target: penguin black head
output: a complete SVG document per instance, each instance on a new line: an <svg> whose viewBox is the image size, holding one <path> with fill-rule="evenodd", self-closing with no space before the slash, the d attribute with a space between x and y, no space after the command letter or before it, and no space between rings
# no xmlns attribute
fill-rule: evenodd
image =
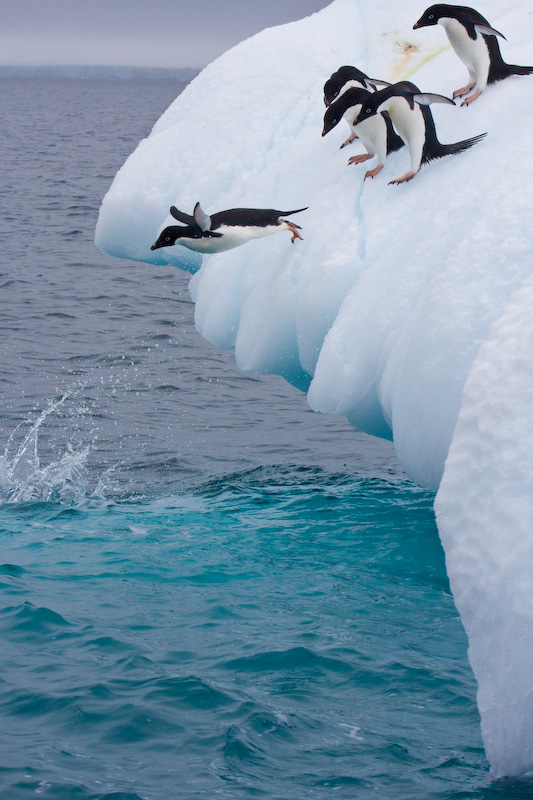
<svg viewBox="0 0 533 800"><path fill-rule="evenodd" d="M336 110L333 106L329 106L326 111L324 117L324 124L322 134L322 138L333 129L339 123L342 118L342 115L337 108Z"/></svg>
<svg viewBox="0 0 533 800"><path fill-rule="evenodd" d="M435 4L426 9L422 16L414 25L412 29L436 25L444 17L467 21L473 21L486 22L480 14L470 7L445 4Z"/></svg>
<svg viewBox="0 0 533 800"><path fill-rule="evenodd" d="M180 226L167 226L161 233L155 243L151 246L151 250L155 250L164 247L169 247L174 245L178 239L182 237L187 233L189 238L193 235L191 228Z"/></svg>
<svg viewBox="0 0 533 800"><path fill-rule="evenodd" d="M324 85L324 104L328 106L335 101L343 88L349 81L357 81L363 88L368 88L367 80L370 80L367 75L355 67L346 65L341 67L328 79Z"/></svg>
<svg viewBox="0 0 533 800"><path fill-rule="evenodd" d="M442 14L443 4L431 6L425 11L418 21L414 24L413 29L418 29L422 27L437 25Z"/></svg>
<svg viewBox="0 0 533 800"><path fill-rule="evenodd" d="M358 115L353 124L359 124L365 120L370 118L378 113L378 108L382 101L381 97L376 101L371 95L361 107ZM380 93L376 93L377 96Z"/></svg>
<svg viewBox="0 0 533 800"><path fill-rule="evenodd" d="M367 98L371 96L371 92L361 88L352 87L334 101L326 110L324 117L324 124L322 136L324 136L332 130L341 120L349 109L354 108L354 119L357 114L361 106L367 102Z"/></svg>

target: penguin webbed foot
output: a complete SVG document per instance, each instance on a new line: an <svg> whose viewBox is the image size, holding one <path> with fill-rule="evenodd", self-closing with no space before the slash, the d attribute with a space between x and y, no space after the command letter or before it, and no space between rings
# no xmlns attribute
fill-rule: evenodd
<svg viewBox="0 0 533 800"><path fill-rule="evenodd" d="M461 107L465 106L466 107L476 100L481 95L482 91L479 89L471 95L465 98L465 100L461 103Z"/></svg>
<svg viewBox="0 0 533 800"><path fill-rule="evenodd" d="M359 137L356 135L358 134L352 133L349 138L345 140L341 145L339 149L343 149L346 146L350 144Z"/></svg>
<svg viewBox="0 0 533 800"><path fill-rule="evenodd" d="M453 92L452 97L454 100L458 98L462 97L467 94L474 88L475 84L476 83L472 83L465 86Z"/></svg>
<svg viewBox="0 0 533 800"><path fill-rule="evenodd" d="M348 161L348 165L357 165L365 162L373 157L370 153L366 153L355 156L350 157Z"/></svg>
<svg viewBox="0 0 533 800"><path fill-rule="evenodd" d="M302 228L294 223L284 220L286 224L288 229L292 232L291 243L294 243L296 239L304 240L298 231Z"/></svg>
<svg viewBox="0 0 533 800"><path fill-rule="evenodd" d="M364 180L366 181L367 177L372 179L383 169L384 165L383 164L379 164L374 168L370 170L369 170L365 173Z"/></svg>
<svg viewBox="0 0 533 800"><path fill-rule="evenodd" d="M393 185L398 184L412 180L412 178L414 178L417 173L412 171L409 171L402 176L389 182L389 185Z"/></svg>

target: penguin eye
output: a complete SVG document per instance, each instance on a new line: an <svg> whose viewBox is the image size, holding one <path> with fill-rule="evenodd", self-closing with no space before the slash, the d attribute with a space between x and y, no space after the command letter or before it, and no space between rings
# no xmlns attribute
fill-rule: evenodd
<svg viewBox="0 0 533 800"><path fill-rule="evenodd" d="M372 113L372 109L370 108L366 108L365 111L366 114L370 114Z"/></svg>
<svg viewBox="0 0 533 800"><path fill-rule="evenodd" d="M434 19L434 15L432 14L431 13L428 17L429 20L433 20Z"/></svg>
<svg viewBox="0 0 533 800"><path fill-rule="evenodd" d="M164 240L166 242L167 242L171 241L171 237L170 236L166 236Z"/></svg>

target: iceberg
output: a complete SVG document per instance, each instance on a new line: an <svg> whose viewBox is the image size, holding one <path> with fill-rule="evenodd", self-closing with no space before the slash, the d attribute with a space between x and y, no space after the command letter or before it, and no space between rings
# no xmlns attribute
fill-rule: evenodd
<svg viewBox="0 0 533 800"><path fill-rule="evenodd" d="M264 31L233 48L203 70L169 108L123 166L102 203L96 230L96 245L111 255L156 264L169 263L191 273L190 289L198 332L221 349L233 348L241 370L278 374L306 393L313 410L343 415L358 430L393 440L400 464L415 482L436 491L436 514L454 597L469 639L469 657L476 677L485 748L495 776L517 775L533 770L533 467L532 264L533 157L531 147L533 77L514 77L493 85L470 107L431 106L441 142L453 142L487 132L486 138L469 151L428 164L408 183L391 187L387 182L406 170L409 160L405 148L390 155L376 180L362 182L366 166L347 166L348 156L362 151L357 142L339 151L349 129L342 124L322 139L324 81L341 65L350 64L386 81L410 80L424 91L448 95L465 82L466 72L440 27L412 30L426 5L407 0L393 9L385 0L335 0L323 10L300 21ZM189 212L198 200L208 214L234 207L310 208L298 216L304 240L292 244L287 233L252 242L233 250L203 257L181 246L149 250L160 231L171 223L170 205ZM508 39L500 45L506 62L533 64L533 15L526 0L486 0L480 10Z"/></svg>

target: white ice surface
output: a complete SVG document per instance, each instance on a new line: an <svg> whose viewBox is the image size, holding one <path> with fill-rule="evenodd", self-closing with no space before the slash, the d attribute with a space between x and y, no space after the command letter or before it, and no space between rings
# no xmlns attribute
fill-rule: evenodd
<svg viewBox="0 0 533 800"><path fill-rule="evenodd" d="M469 657L479 684L478 701L487 756L499 775L517 774L533 770L533 475L533 278L531 274L509 301L499 319L490 329L479 351L466 382L459 417L436 502L437 519L455 601L469 637Z"/></svg>
<svg viewBox="0 0 533 800"><path fill-rule="evenodd" d="M533 154L533 77L510 78L488 89L471 107L432 106L440 141L452 142L488 131L486 139L467 152L429 164L410 183L389 187L388 181L406 172L410 160L405 149L392 155L374 181L361 182L365 171L375 163L347 167L348 156L360 152L360 143L338 151L349 130L343 123L322 139L322 89L325 79L342 64L353 64L375 78L413 80L422 90L449 95L466 82L466 69L453 52L441 27L411 30L426 5L407 0L393 8L384 0L336 0L326 9L299 22L267 30L234 48L204 70L172 105L118 173L102 205L96 232L97 245L112 255L160 264L167 262L196 273L190 283L199 332L222 349L234 347L237 363L242 370L278 373L305 390L313 409L345 415L357 429L393 439L401 466L420 484L436 490L447 465L436 507L452 586L470 641L472 662L479 686L484 738L495 774L509 774L533 768L533 716L522 696L533 696L533 681L523 665L533 660L530 610L533 566L527 535L531 536L533 488L524 448L532 434L524 383L531 393L530 351L505 366L506 355L523 346L520 324L503 325L527 291L533 259ZM202 260L181 246L149 251L162 227L173 222L167 211L172 203L190 214L197 199L208 213L234 207L311 208L293 219L303 226L304 241L291 244L287 231ZM486 0L479 9L508 39L499 43L508 63L533 64L533 14L526 0ZM520 680L500 647L523 653ZM522 561L523 580L511 581L515 559ZM506 391L509 370L521 389ZM491 624L487 601L499 610ZM505 591L490 587L501 578Z"/></svg>

